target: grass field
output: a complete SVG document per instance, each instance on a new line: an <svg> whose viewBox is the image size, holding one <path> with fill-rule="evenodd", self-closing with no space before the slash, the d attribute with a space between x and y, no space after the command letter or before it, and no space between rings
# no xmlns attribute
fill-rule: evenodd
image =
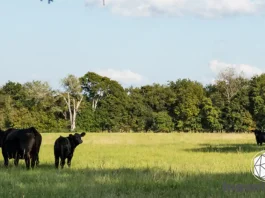
<svg viewBox="0 0 265 198"><path fill-rule="evenodd" d="M248 192L224 191L223 184L263 184L251 175L250 166L253 156L263 149L255 145L254 134L191 134L183 133L161 134L144 133L140 134L106 133L99 134L89 133L83 138L84 143L77 147L72 162L72 167L61 170L54 170L53 144L56 138L62 134L54 133L52 134L42 134L43 138L40 154L40 166L33 170L26 171L24 161L20 160L19 167L13 167L13 160L10 161L11 166L7 169L3 167L3 159L0 155L0 197L22 197L26 198L31 197L67 197L71 198L104 197L131 197L135 198L144 197L177 197L182 198L203 197L265 197L265 190Z"/></svg>

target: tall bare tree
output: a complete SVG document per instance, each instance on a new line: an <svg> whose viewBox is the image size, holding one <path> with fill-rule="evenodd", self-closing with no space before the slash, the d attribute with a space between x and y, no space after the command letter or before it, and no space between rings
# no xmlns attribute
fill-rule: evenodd
<svg viewBox="0 0 265 198"><path fill-rule="evenodd" d="M235 69L236 68L229 67L224 69L218 74L216 82L222 93L225 97L227 100L229 104L231 100L238 92L245 84L246 86L246 80L244 76L244 73L242 72L238 74Z"/></svg>
<svg viewBox="0 0 265 198"><path fill-rule="evenodd" d="M71 131L74 131L76 127L76 118L78 110L83 99L83 97L81 85L79 80L76 76L69 74L66 78L62 79L62 85L64 88L64 90L65 92L61 94L68 108L69 113L69 117L71 126Z"/></svg>

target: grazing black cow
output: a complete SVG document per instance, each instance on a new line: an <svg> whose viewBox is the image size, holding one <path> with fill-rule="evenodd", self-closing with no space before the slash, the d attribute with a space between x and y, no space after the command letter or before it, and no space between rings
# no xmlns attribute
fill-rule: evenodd
<svg viewBox="0 0 265 198"><path fill-rule="evenodd" d="M61 136L57 139L56 140L54 144L54 149L55 163L55 167L58 168L59 164L59 158L61 159L61 163L60 163L62 170L64 166L66 158L67 158L67 164L69 168L71 165L71 161L76 147L83 142L81 138L85 136L85 132L80 133L82 134L75 133L74 135L71 134L67 137L63 137Z"/></svg>
<svg viewBox="0 0 265 198"><path fill-rule="evenodd" d="M31 163L31 167L34 168L35 164L39 165L39 154L40 148L42 141L42 137L40 133L33 127L25 129L7 129L9 130L3 132L2 130L0 133L0 147L2 147L2 154L4 158L4 164L7 168L9 161L7 160L14 158L14 162L15 166L17 166L19 161L19 159L25 159L25 161L27 169L29 169Z"/></svg>
<svg viewBox="0 0 265 198"><path fill-rule="evenodd" d="M252 130L252 132L254 132L256 139L257 145L262 146L262 143L265 142L265 133L260 130L254 129L256 130Z"/></svg>

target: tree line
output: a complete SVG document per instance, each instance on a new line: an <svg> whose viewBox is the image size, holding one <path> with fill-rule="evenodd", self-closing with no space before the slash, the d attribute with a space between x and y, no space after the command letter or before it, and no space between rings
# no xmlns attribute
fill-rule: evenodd
<svg viewBox="0 0 265 198"><path fill-rule="evenodd" d="M139 87L134 87L124 88L116 81L93 72L87 72L84 76L78 77L70 74L61 80L62 90L55 90L51 88L47 82L37 81L27 82L23 84L16 82L9 81L0 88L0 129L15 128L25 128L33 126L42 132L54 132L75 131L100 132L104 131L109 132L170 132L174 131L195 132L248 132L255 128L263 129L265 122L265 74L257 75L249 79L242 74L237 74L234 68L227 68L219 72L215 82L204 86L199 82L188 79L179 79L175 81L169 81L166 85L156 83Z"/></svg>

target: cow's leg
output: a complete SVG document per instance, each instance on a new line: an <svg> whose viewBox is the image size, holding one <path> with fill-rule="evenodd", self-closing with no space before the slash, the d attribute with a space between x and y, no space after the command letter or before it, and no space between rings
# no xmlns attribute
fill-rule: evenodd
<svg viewBox="0 0 265 198"><path fill-rule="evenodd" d="M62 170L64 168L65 162L65 158L63 156L61 159L61 163L60 163Z"/></svg>
<svg viewBox="0 0 265 198"><path fill-rule="evenodd" d="M5 167L8 167L9 162L8 157L4 157L4 163Z"/></svg>
<svg viewBox="0 0 265 198"><path fill-rule="evenodd" d="M59 157L56 156L55 159L55 166L58 170L59 162Z"/></svg>
<svg viewBox="0 0 265 198"><path fill-rule="evenodd" d="M40 165L39 164L39 155L37 153L36 162L36 166Z"/></svg>
<svg viewBox="0 0 265 198"><path fill-rule="evenodd" d="M73 155L70 155L67 159L67 164L70 169L71 166L71 162Z"/></svg>
<svg viewBox="0 0 265 198"><path fill-rule="evenodd" d="M7 167L8 167L9 162L8 157L8 153L6 151L5 145L3 145L2 149L2 153L4 160L4 166Z"/></svg>
<svg viewBox="0 0 265 198"><path fill-rule="evenodd" d="M8 157L9 156L5 153L4 155L3 153L4 163L5 167L8 167L9 162Z"/></svg>
<svg viewBox="0 0 265 198"><path fill-rule="evenodd" d="M25 157L26 168L29 169L30 167L30 156L29 152L26 152Z"/></svg>
<svg viewBox="0 0 265 198"><path fill-rule="evenodd" d="M37 154L36 149L32 149L31 156L31 168L33 169L35 166L38 159L38 152Z"/></svg>
<svg viewBox="0 0 265 198"><path fill-rule="evenodd" d="M34 154L32 155L31 164L31 165L32 170L35 166L36 161L37 157L36 154Z"/></svg>
<svg viewBox="0 0 265 198"><path fill-rule="evenodd" d="M19 154L17 153L15 154L14 165L17 166L18 166L19 160Z"/></svg>
<svg viewBox="0 0 265 198"><path fill-rule="evenodd" d="M55 168L59 169L58 168L59 164L59 158L60 156L57 150L54 148L54 152L55 162Z"/></svg>

